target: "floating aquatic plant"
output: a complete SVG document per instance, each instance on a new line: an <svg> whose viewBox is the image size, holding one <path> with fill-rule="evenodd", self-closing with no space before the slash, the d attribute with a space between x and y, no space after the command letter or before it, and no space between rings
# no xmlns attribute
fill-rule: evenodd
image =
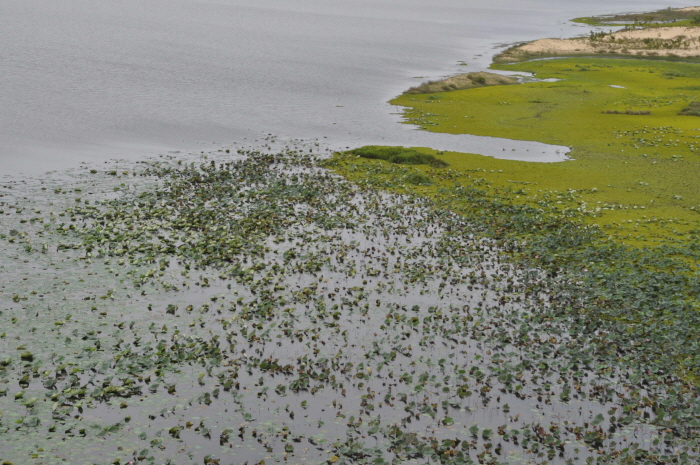
<svg viewBox="0 0 700 465"><path fill-rule="evenodd" d="M528 461L621 463L694 461L697 456L697 391L678 370L679 365L694 371L696 349L691 334L689 279L660 275L652 256L615 246L597 247L598 232L579 221L577 212L563 212L553 205L539 209L495 200L478 187L454 186L435 200L411 192L424 187L404 181L414 168L363 161L367 166L336 161L335 168L362 173L362 184L345 181L319 165L319 158L305 150L215 152L202 157L168 157L137 164L82 171L67 180L42 180L23 188L13 201L24 210L7 216L3 262L14 279L4 282L0 371L2 459L16 463L94 462L107 463L271 463L275 461L323 463L524 463ZM18 223L29 211L41 210L34 222ZM66 193L43 197L41 187Z"/></svg>

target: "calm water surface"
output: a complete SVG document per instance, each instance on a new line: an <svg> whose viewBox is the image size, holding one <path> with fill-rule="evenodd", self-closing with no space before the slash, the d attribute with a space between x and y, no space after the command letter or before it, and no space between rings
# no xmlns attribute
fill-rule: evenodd
<svg viewBox="0 0 700 465"><path fill-rule="evenodd" d="M333 149L373 143L423 146L537 160L562 158L562 148L480 137L431 134L398 123L400 110L385 101L424 80L487 67L493 54L510 43L546 37L564 37L587 33L587 28L567 22L569 18L588 14L630 11L629 1L523 0L519 1L317 0L120 0L102 3L82 0L5 0L1 6L2 78L0 82L0 172L5 175L32 174L115 157L133 159L167 150L199 150L254 139L270 133L289 138L322 139ZM639 11L687 3L636 1L633 9Z"/></svg>

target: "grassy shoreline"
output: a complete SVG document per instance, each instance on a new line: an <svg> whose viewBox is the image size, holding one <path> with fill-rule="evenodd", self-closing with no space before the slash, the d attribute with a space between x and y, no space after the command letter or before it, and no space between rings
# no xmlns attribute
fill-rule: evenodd
<svg viewBox="0 0 700 465"><path fill-rule="evenodd" d="M493 66L497 69L536 73L537 78L556 78L558 82L535 82L512 86L494 87L441 94L439 100L402 95L391 102L406 107L405 114L407 123L426 122L421 128L435 132L466 133L572 146L571 161L552 164L540 164L496 159L467 154L447 153L442 157L456 170L484 169L483 176L495 191L520 183L524 192L518 201L534 204L545 195L554 196L574 190L572 200L562 207L579 208L585 205L590 222L610 231L611 235L629 244L652 245L696 240L699 228L700 189L695 181L700 165L699 140L694 117L677 114L700 97L700 87L695 86L700 70L696 65L642 60L562 59Z"/></svg>
<svg viewBox="0 0 700 465"><path fill-rule="evenodd" d="M517 79L493 73L485 72L472 72L454 76L441 80L425 82L418 86L413 87L405 92L410 95L437 93L447 91L463 90L490 86L509 85L513 85L518 83Z"/></svg>
<svg viewBox="0 0 700 465"><path fill-rule="evenodd" d="M359 184L424 197L478 226L479 232L507 253L516 266L539 268L554 276L577 276L580 285L574 292L589 296L579 315L592 323L603 321L614 326L621 337L653 344L634 352L644 363L658 363L696 385L700 382L700 357L694 343L699 326L698 280L700 257L700 133L693 109L700 98L700 67L695 64L652 59L565 58L492 65L493 69L534 74L539 79L555 78L556 82L529 82L513 86L498 86L417 96L404 93L390 102L404 107L406 122L434 132L464 133L571 146L570 161L545 164L498 159L472 154L416 149L450 164L448 168L437 169L426 166L403 167L359 158L352 151L337 155L329 164L336 172ZM406 181L414 171L429 181L416 185Z"/></svg>

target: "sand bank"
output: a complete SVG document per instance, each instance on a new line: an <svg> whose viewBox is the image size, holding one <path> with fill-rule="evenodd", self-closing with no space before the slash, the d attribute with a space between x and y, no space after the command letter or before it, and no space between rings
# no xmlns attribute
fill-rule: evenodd
<svg viewBox="0 0 700 465"><path fill-rule="evenodd" d="M608 33L592 34L588 37L565 39L542 39L508 49L496 57L495 61L501 62L520 61L535 58L539 56L562 56L604 54L613 54L639 56L682 57L693 58L700 57L700 27L660 27L643 29L631 29Z"/></svg>

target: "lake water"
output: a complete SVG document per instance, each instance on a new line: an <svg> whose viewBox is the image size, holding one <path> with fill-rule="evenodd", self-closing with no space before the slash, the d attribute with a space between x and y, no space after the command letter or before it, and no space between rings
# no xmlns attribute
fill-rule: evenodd
<svg viewBox="0 0 700 465"><path fill-rule="evenodd" d="M286 138L321 139L334 149L371 144L413 145L535 160L562 159L562 148L490 138L431 134L400 123L399 109L386 101L423 80L487 68L494 53L512 42L586 34L589 28L566 21L574 16L629 11L629 1L554 1L537 0L480 2L472 0L371 0L120 0L102 3L83 0L4 0L1 7L2 71L0 90L0 171L4 175L33 174L74 166L81 161L98 161L114 158L134 159L170 150L205 150L253 140L270 133ZM638 11L687 3L639 1L633 7Z"/></svg>
<svg viewBox="0 0 700 465"><path fill-rule="evenodd" d="M6 0L0 4L2 59L0 86L0 275L0 438L0 463L123 463L153 454L153 463L203 464L210 453L223 463L343 463L365 436L378 458L412 454L407 441L400 443L390 427L398 425L423 448L429 439L470 441L471 455L492 450L512 463L531 463L552 452L553 431L561 431L560 457L549 457L552 464L604 455L578 439L578 432L608 431L605 454L638 447L674 455L689 444L650 425L651 405L692 405L669 379L630 390L624 359L606 349L614 342L622 354L639 343L609 336L614 321L601 321L590 334L568 316L574 303L585 308L595 296L572 269L572 281L503 260L495 244L478 236L481 229L422 201L354 187L299 159L273 168L264 157L250 157L247 164L221 165L244 156L217 152L220 147L282 145L284 139L319 139L330 149L375 143L414 145L550 161L561 159L561 148L499 139L431 134L400 123L399 109L385 102L419 81L487 67L493 54L509 43L546 36L569 36L588 31L565 20L585 14L626 11L624 2L590 3L495 0L485 5L468 1L288 1L116 0L98 3L81 0ZM501 440L501 430L534 433L543 444ZM625 407L636 422L620 428L611 414ZM185 152L142 165L130 162L168 151ZM205 161L205 165L180 172L178 162ZM303 151L318 150L312 141L291 145ZM634 8L651 9L660 5L641 1ZM91 169L71 169L85 160ZM644 413L630 402L645 401ZM115 157L130 161L100 164Z"/></svg>

